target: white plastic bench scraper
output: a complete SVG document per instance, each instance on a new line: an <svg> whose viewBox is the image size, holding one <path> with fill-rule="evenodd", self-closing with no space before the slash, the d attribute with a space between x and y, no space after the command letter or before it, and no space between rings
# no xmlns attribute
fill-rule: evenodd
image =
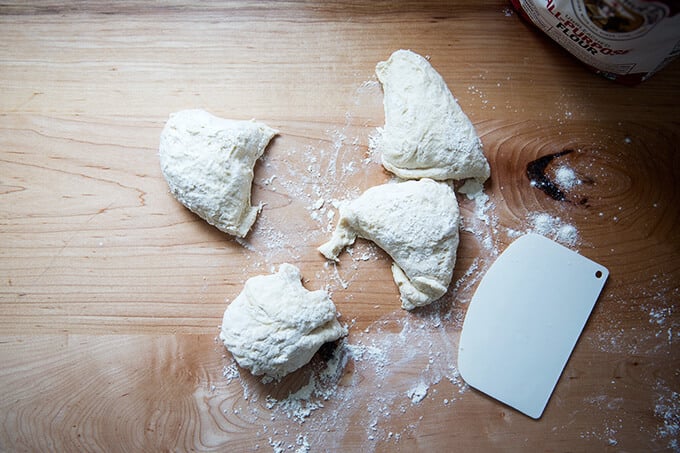
<svg viewBox="0 0 680 453"><path fill-rule="evenodd" d="M535 419L542 415L555 386L608 277L608 269L540 235L528 234L514 241L493 264L481 281L468 307L460 338L458 365L462 377L471 386Z"/></svg>

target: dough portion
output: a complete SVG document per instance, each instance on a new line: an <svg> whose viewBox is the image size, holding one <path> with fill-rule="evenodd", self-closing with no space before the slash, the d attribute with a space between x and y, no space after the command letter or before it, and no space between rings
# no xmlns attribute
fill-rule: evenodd
<svg viewBox="0 0 680 453"><path fill-rule="evenodd" d="M240 237L245 237L256 218L259 208L251 206L250 197L254 165L270 141L278 132L262 123L251 121L236 121L217 117L203 110L196 109L179 111L171 115L161 134L159 152L161 169L173 195L187 208L223 232Z"/></svg>
<svg viewBox="0 0 680 453"><path fill-rule="evenodd" d="M471 122L459 106L443 79L424 57L407 50L398 50L392 54L388 60L376 64L376 74L383 87L384 97L385 125L380 131L375 148L381 152L383 165L388 170L403 179L431 178L438 180L474 178L482 183L490 176L490 168L482 150L482 145Z"/></svg>
<svg viewBox="0 0 680 453"><path fill-rule="evenodd" d="M220 337L239 365L250 370L255 375L266 375L278 379L308 363L313 356L324 343L336 340L348 333L337 320L336 309L327 292L322 290L308 291L302 286L300 270L296 267L285 263L280 266L278 273L253 277L247 280L243 290L230 304L225 311L221 328Z"/></svg>
<svg viewBox="0 0 680 453"><path fill-rule="evenodd" d="M448 184L427 179L380 185L368 189L358 199L340 205L340 218L331 239L317 249L327 258L335 261L344 247L352 244L358 236L373 241L393 258L392 273L400 292L402 308L409 310L431 303L445 294L452 277L459 240L459 210L455 194Z"/></svg>

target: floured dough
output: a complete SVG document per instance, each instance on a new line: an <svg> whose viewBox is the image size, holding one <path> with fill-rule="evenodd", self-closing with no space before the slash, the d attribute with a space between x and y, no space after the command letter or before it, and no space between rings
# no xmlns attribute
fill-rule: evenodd
<svg viewBox="0 0 680 453"><path fill-rule="evenodd" d="M161 169L173 195L184 205L199 216L222 231L235 236L244 237L254 222L259 209L250 205L250 195L255 163L277 131L261 123L250 121L237 121L219 118L203 110L183 110L171 115L161 134L159 150Z"/></svg>
<svg viewBox="0 0 680 453"><path fill-rule="evenodd" d="M340 205L340 219L330 241L322 245L319 250L326 258L335 260L344 247L353 243L357 236L373 241L390 255L394 261L392 268L393 277L399 288L403 308L408 310L431 303L444 295L451 280L459 241L459 210L454 192L448 184L427 179L380 185L368 189L358 199Z"/></svg>
<svg viewBox="0 0 680 453"><path fill-rule="evenodd" d="M471 122L457 103L442 77L438 74L425 58L408 50L398 50L392 54L388 60L377 64L376 74L383 87L384 96L385 123L376 142L376 149L381 153L383 164L387 170L404 179L432 178L438 180L474 178L483 183L489 176L490 170L488 163L482 152L482 145Z"/></svg>
<svg viewBox="0 0 680 453"><path fill-rule="evenodd" d="M230 304L224 314L220 337L239 365L250 370L255 375L265 375L275 378L279 378L305 365L324 343L336 340L347 333L337 320L336 309L327 292L322 290L308 292L302 285L299 269L291 264L282 264L277 274L258 276L248 279L242 292Z"/></svg>

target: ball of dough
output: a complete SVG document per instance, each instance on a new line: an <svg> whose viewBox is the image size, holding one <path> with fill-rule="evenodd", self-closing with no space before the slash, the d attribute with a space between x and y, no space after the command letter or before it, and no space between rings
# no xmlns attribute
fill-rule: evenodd
<svg viewBox="0 0 680 453"><path fill-rule="evenodd" d="M308 363L313 356L324 343L336 340L348 332L338 323L336 309L327 292L322 290L308 291L302 286L300 270L291 264L281 264L278 273L253 277L246 281L243 291L233 300L225 311L221 328L220 338L240 366L248 369L255 375L266 375L278 379Z"/></svg>
<svg viewBox="0 0 680 453"><path fill-rule="evenodd" d="M481 143L471 122L459 106L443 79L424 57L407 50L398 50L392 54L388 60L376 64L376 74L383 87L384 97L385 124L376 141L376 148L381 154L384 168L404 179L432 178L438 180L476 178L481 184L489 177L490 169L482 150Z"/></svg>
<svg viewBox="0 0 680 453"><path fill-rule="evenodd" d="M392 267L393 277L399 288L403 308L408 310L431 303L445 294L452 277L459 240L459 208L453 189L446 183L423 179L422 180L380 185L368 189L358 198L340 205L340 219L330 240L318 248L326 258L336 260L344 247L352 244L357 236L373 241L394 259Z"/></svg>
<svg viewBox="0 0 680 453"><path fill-rule="evenodd" d="M200 217L223 232L236 236L245 237L256 218L259 208L250 205L250 196L255 162L263 153L267 145L278 132L264 124L253 121L237 121L220 118L202 110L182 110L171 115L161 134L159 150L161 169L173 195L185 206Z"/></svg>

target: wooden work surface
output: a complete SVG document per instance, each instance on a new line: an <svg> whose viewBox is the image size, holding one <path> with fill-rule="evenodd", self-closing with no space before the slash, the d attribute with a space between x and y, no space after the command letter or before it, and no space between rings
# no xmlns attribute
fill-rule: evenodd
<svg viewBox="0 0 680 453"><path fill-rule="evenodd" d="M0 451L296 451L651 451L678 450L680 371L680 188L680 67L677 62L639 87L623 87L593 75L508 8L503 0L451 2L213 2L192 5L138 1L27 2L2 2L0 12ZM374 65L401 47L429 56L477 128L493 173L485 188L489 201L459 198L463 220L457 266L448 295L433 306L411 313L401 310L386 254L361 240L332 267L315 250L327 239L337 218L334 204L391 179L368 149L370 136L383 124L382 93L374 75ZM610 277L541 420L533 420L464 385L456 370L457 345L466 308L482 275L513 239L523 232L542 230L546 222L575 228L579 236L569 247L609 268ZM199 107L226 118L261 120L281 131L256 167L252 197L265 205L247 240L238 242L204 223L173 199L160 172L157 153L160 132L171 111ZM328 288L349 330L349 338L282 382L265 384L239 369L216 338L223 311L250 276L269 273L285 261L299 266L308 289ZM531 160L566 149L574 149L548 169L567 168L583 182L566 191L571 202L557 202L529 184L525 167ZM341 350L344 367L323 369ZM293 412L296 395L308 412Z"/></svg>

